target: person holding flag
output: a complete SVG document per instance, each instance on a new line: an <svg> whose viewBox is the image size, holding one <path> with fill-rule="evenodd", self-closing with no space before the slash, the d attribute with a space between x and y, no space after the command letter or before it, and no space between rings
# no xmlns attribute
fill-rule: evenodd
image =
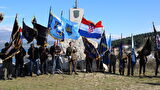
<svg viewBox="0 0 160 90"><path fill-rule="evenodd" d="M160 64L160 38L159 34L158 34L154 24L154 23L153 21L153 26L155 38L155 43L156 43L154 57L155 57L156 65L155 71L155 75L156 77L158 73L158 69Z"/></svg>

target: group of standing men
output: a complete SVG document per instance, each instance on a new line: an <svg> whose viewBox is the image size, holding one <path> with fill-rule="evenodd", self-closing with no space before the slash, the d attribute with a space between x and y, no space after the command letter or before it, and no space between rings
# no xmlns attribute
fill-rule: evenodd
<svg viewBox="0 0 160 90"><path fill-rule="evenodd" d="M74 42L70 42L69 45L70 46L66 49L66 53L64 53L64 52L57 42L54 42L54 45L50 47L50 49L44 46L42 46L38 48L33 45L35 44L31 44L29 49L27 53L24 48L21 46L19 50L19 53L15 55L16 62L15 65L15 71L14 75L15 77L20 76L30 75L31 77L33 74L33 72L39 76L39 75L44 74L48 74L49 72L48 64L52 65L51 66L50 74L60 73L63 73L62 67L62 63L60 57L63 53L68 59L69 65L69 74L72 74L73 72L77 75L78 74L76 71L76 67L77 53L76 55L77 50L75 46L74 47ZM134 69L136 62L132 62L132 57L133 59L132 53L126 53L126 51L124 50L122 51L122 55L118 54L120 55L116 56L114 50L111 50L111 52L105 52L107 53L104 55L108 55L110 61L108 65L110 74L111 73L116 73L116 63L118 58L119 60L119 71L120 75L124 75L126 64L128 69L127 75L129 76L131 74L133 77L134 73ZM12 57L9 57L9 58L4 54L6 53L9 46L9 43L5 43L5 48L3 48L0 54L0 58L5 59L4 61L3 59L3 67L4 75L3 79L12 79L13 70ZM134 57L135 59L139 59L139 66L140 64L139 74L141 77L142 69L143 67L143 75L145 75L145 70L147 61L147 57L142 54L144 53L138 52L138 56L136 57L137 56ZM92 63L93 59L89 57L88 58L87 52L83 52L86 54L86 72L92 72ZM160 51L156 51L155 53L156 67L155 74L157 77L158 69L158 68L160 64ZM28 52L29 57L27 58L30 60L29 65L28 71L27 75L24 69L24 57ZM51 62L52 63L48 63L48 55L51 54L52 58ZM97 65L97 68L101 68L98 66L103 66L103 64L99 65L99 62Z"/></svg>
<svg viewBox="0 0 160 90"><path fill-rule="evenodd" d="M10 81L14 75L15 79L18 76L23 76L28 75L32 76L34 72L37 76L38 76L42 74L48 74L49 72L52 74L59 73L63 73L62 66L62 62L60 58L61 55L63 54L68 58L69 62L69 74L72 74L73 71L76 75L78 74L76 71L76 67L77 53L76 55L77 50L75 46L74 47L74 42L70 42L69 45L69 46L66 50L66 55L64 52L60 46L59 46L57 41L55 41L53 47L52 45L49 49L45 46L38 47L40 48L34 46L34 44L31 44L30 47L26 53L26 51L22 46L19 48L19 52L15 54L16 63L15 64L15 69L13 69L14 65L12 63L12 57L7 58L9 57L6 54L7 51L9 46L9 43L5 43L5 48L2 49L0 54L0 58L3 59L3 77L1 77L5 80L9 79ZM28 63L27 70L25 70L26 68L24 64L24 56L28 54L29 55L28 59L31 61ZM52 56L52 60L49 62L48 58L49 54ZM51 68L50 72L49 70L49 63L51 67Z"/></svg>

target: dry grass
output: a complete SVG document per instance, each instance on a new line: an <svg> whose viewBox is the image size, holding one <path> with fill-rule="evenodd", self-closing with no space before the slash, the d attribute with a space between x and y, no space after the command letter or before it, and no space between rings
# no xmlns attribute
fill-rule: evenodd
<svg viewBox="0 0 160 90"><path fill-rule="evenodd" d="M87 73L89 74L83 73L79 73L79 75L44 75L31 77L19 78L11 80L3 81L2 79L0 82L0 90L152 90L160 90L160 77L152 77L153 74L151 73L146 73L151 76L149 77L145 77L141 78L137 77L139 76L131 77L117 75L98 73Z"/></svg>

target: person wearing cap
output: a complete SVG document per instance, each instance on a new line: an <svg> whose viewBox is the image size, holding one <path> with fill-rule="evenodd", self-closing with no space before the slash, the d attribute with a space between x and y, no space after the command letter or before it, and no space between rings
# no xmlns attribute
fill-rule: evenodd
<svg viewBox="0 0 160 90"><path fill-rule="evenodd" d="M68 57L69 63L69 74L72 74L73 71L77 76L78 74L76 70L76 65L77 55L76 54L77 50L75 46L74 47L74 42L70 42L69 45L69 46L66 50L66 56ZM73 69L73 70L72 71L72 69Z"/></svg>
<svg viewBox="0 0 160 90"><path fill-rule="evenodd" d="M43 46L39 47L40 63L41 61L40 69L42 74L48 74L48 53L49 53L47 48L45 47L47 46Z"/></svg>

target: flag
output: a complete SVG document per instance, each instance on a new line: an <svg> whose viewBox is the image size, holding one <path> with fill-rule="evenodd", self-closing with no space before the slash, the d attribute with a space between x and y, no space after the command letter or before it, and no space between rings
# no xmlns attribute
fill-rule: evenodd
<svg viewBox="0 0 160 90"><path fill-rule="evenodd" d="M131 35L132 39L132 46L131 44L132 48L131 53L132 60L132 64L136 64L136 57L134 45L134 40L133 35Z"/></svg>
<svg viewBox="0 0 160 90"><path fill-rule="evenodd" d="M33 29L26 25L24 21L23 22L23 33L22 31L23 36L28 42L26 43L31 43L34 39L35 38L37 37L38 32L34 29Z"/></svg>
<svg viewBox="0 0 160 90"><path fill-rule="evenodd" d="M105 31L104 31L101 38L100 42L98 46L98 50L103 60L103 63L107 65L108 65L110 61L109 60L109 55L105 55L108 54L109 54L108 49L107 41L106 38Z"/></svg>
<svg viewBox="0 0 160 90"><path fill-rule="evenodd" d="M108 50L106 36L105 35L105 31L104 31L101 38L100 42L98 46L98 50L101 55L102 57L107 50Z"/></svg>
<svg viewBox="0 0 160 90"><path fill-rule="evenodd" d="M19 53L19 49L22 44L22 41L20 37L20 31L17 19L17 14L16 16L13 28L11 35L11 40L9 44L9 46L6 52L5 53L6 57L5 60L6 60L12 57L16 54Z"/></svg>
<svg viewBox="0 0 160 90"><path fill-rule="evenodd" d="M95 59L99 58L99 54L97 50L92 43L91 43L84 37L82 37L82 39L84 44L85 50L85 54L86 52L87 56L93 59Z"/></svg>
<svg viewBox="0 0 160 90"><path fill-rule="evenodd" d="M120 65L120 69L123 64L122 60L123 54L123 48L122 37L122 33L121 36L121 40L119 48L119 55Z"/></svg>
<svg viewBox="0 0 160 90"><path fill-rule="evenodd" d="M151 46L152 46L151 43L150 39L148 38L142 50L141 49L141 53L145 56L147 56L151 54L151 49L152 51Z"/></svg>
<svg viewBox="0 0 160 90"><path fill-rule="evenodd" d="M103 31L104 31L103 26L101 21L99 21L99 22L95 24L91 21L87 20L83 17L80 25L79 31L80 35L85 37L88 38L94 38L98 39L101 38Z"/></svg>
<svg viewBox="0 0 160 90"><path fill-rule="evenodd" d="M154 24L154 21L153 23L154 35L155 37L156 49L157 50L159 51L160 49L160 35L158 34Z"/></svg>
<svg viewBox="0 0 160 90"><path fill-rule="evenodd" d="M52 14L51 9L50 7L49 18L48 23L49 33L54 39L63 40L64 40L64 35L62 27L62 21L56 16Z"/></svg>
<svg viewBox="0 0 160 90"><path fill-rule="evenodd" d="M48 28L36 23L33 24L35 29L37 30L38 34L36 38L37 44L38 45L42 46L46 46L47 44Z"/></svg>
<svg viewBox="0 0 160 90"><path fill-rule="evenodd" d="M77 40L80 36L78 30L78 23L75 23L70 21L65 18L62 17L63 27L64 31L63 29L64 33L64 37L68 39L68 38Z"/></svg>
<svg viewBox="0 0 160 90"><path fill-rule="evenodd" d="M108 47L110 53L111 51L112 47L111 43L112 44L111 38L111 34L110 34L108 42Z"/></svg>

